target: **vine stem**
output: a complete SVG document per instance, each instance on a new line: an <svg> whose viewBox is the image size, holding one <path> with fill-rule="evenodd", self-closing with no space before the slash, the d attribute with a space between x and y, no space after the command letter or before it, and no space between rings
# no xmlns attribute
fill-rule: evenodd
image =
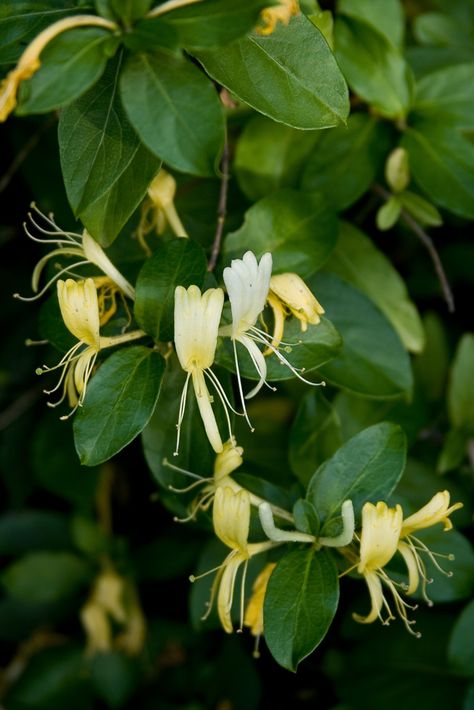
<svg viewBox="0 0 474 710"><path fill-rule="evenodd" d="M208 271L212 272L215 268L220 251L222 240L223 230L226 216L229 178L229 148L226 136L224 143L221 161L221 182L219 199L217 213L217 221L215 234L210 257L208 264Z"/></svg>
<svg viewBox="0 0 474 710"><path fill-rule="evenodd" d="M438 252L432 239L429 235L411 215L403 208L400 210L400 219L418 238L428 252L430 256L443 293L444 298L447 304L448 310L452 314L455 310L455 306L453 294L440 257ZM391 193L378 184L373 184L373 192L386 201L392 197Z"/></svg>

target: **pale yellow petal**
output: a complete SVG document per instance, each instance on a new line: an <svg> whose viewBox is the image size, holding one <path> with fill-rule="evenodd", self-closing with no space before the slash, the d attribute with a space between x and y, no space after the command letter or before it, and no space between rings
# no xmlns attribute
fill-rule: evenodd
<svg viewBox="0 0 474 710"><path fill-rule="evenodd" d="M416 553L411 549L409 545L403 542L399 542L398 550L402 555L406 564L409 578L408 585L406 592L408 594L412 594L417 590L419 583L419 573L417 561L415 555Z"/></svg>
<svg viewBox="0 0 474 710"><path fill-rule="evenodd" d="M444 531L452 529L452 523L449 517L451 513L463 507L463 503L457 503L449 507L450 499L450 493L446 490L434 495L428 503L415 513L404 520L401 532L401 538L406 537L416 531L430 527L440 522L444 524Z"/></svg>
<svg viewBox="0 0 474 710"><path fill-rule="evenodd" d="M383 599L382 582L375 572L365 572L364 578L368 587L371 603L371 610L367 616L363 616L356 613L352 615L355 620L360 623L372 623L380 617L380 615L383 603Z"/></svg>
<svg viewBox="0 0 474 710"><path fill-rule="evenodd" d="M62 317L67 328L78 340L98 350L100 349L100 319L97 292L93 279L89 278L84 281L77 282L70 278L65 281L59 280L57 284L58 299Z"/></svg>
<svg viewBox="0 0 474 710"><path fill-rule="evenodd" d="M251 596L246 607L244 619L244 625L250 627L252 635L259 636L263 634L264 625L263 608L266 591L270 577L277 563L267 563L263 569L257 577L254 583Z"/></svg>
<svg viewBox="0 0 474 710"><path fill-rule="evenodd" d="M360 563L358 567L359 573L364 574L369 571L384 567L390 560L396 552L401 530L403 515L400 505L390 509L384 502L379 502L375 505L368 502L364 506L362 512L362 526L360 548Z"/></svg>
<svg viewBox="0 0 474 710"><path fill-rule="evenodd" d="M250 499L249 494L245 489L235 492L229 487L218 486L216 489L213 506L213 523L215 533L224 544L231 548L239 550L248 555L247 547L250 523Z"/></svg>

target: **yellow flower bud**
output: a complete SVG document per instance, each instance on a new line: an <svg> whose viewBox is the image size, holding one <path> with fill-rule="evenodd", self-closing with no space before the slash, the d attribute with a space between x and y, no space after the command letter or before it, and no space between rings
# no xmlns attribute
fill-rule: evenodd
<svg viewBox="0 0 474 710"><path fill-rule="evenodd" d="M387 159L385 166L385 175L387 183L392 190L397 193L406 189L410 181L409 158L408 153L403 147L398 147L391 152Z"/></svg>
<svg viewBox="0 0 474 710"><path fill-rule="evenodd" d="M255 31L259 34L264 36L272 34L274 31L278 22L288 26L292 16L299 14L299 9L298 0L280 0L279 5L265 8L261 11L260 18L260 22Z"/></svg>
<svg viewBox="0 0 474 710"><path fill-rule="evenodd" d="M264 629L263 624L263 607L267 586L271 575L277 563L267 563L263 569L257 577L252 588L252 594L248 602L245 613L244 621L244 625L250 627L252 635L258 637L262 635Z"/></svg>

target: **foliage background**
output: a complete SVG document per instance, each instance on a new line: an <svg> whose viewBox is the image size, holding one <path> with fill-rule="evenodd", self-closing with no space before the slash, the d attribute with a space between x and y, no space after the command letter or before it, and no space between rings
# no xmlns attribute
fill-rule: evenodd
<svg viewBox="0 0 474 710"><path fill-rule="evenodd" d="M457 558L454 578L433 584L434 608L417 610L417 624L424 636L416 641L397 622L386 628L357 626L350 613L368 603L362 583L346 578L337 617L322 645L300 665L296 676L279 667L263 647L260 660L252 660L253 640L246 634L226 637L212 618L206 631L197 621L208 591L190 593L188 575L196 571L201 552L211 538L208 524L177 526L165 504L166 497L149 472L139 438L105 464L87 469L78 463L70 424L58 421L57 412L47 410L34 369L53 352L24 346L26 338L40 339L45 310L11 300L13 292L28 293L31 270L43 252L25 238L21 226L31 201L54 213L59 224L74 226L60 168L56 113L12 118L1 130L2 264L1 457L3 510L0 520L0 552L3 564L0 610L1 666L0 687L7 709L78 707L209 708L305 707L344 708L423 708L442 703L467 710L474 707L473 602L474 562L467 538L472 537L474 350L470 301L474 180L472 83L474 16L469 1L388 3L402 9L406 31L404 57L427 92L437 83L428 77L438 69L462 67L455 93L441 85L442 102L411 123L412 132L400 127L397 106L382 111L389 119L370 126L371 116L380 112L378 79L363 53L355 54L342 27L365 31L356 21L365 3L340 2L340 48L346 38L348 49L336 55L352 91L350 129L331 128L318 135L294 131L243 108L228 113L232 158L224 259L246 248L243 215L253 202L281 188L297 189L302 209L309 209L301 194L318 191L345 220L365 232L399 272L423 319L426 341L423 353L412 355L415 382L413 398L367 399L332 387L325 393L331 409L325 423L330 433L312 452L313 470L343 442L362 429L385 418L400 423L407 433L411 456L397 498L418 508L437 490L447 487L466 506L454 522L465 535L454 543ZM116 651L86 659L79 613L105 551L113 557L118 570L135 578L148 626L148 640L141 656L131 657ZM313 395L294 381L282 383L276 396L260 396L252 411L260 437L254 441L243 429L237 433L248 458L249 471L285 487L292 485L301 465L294 439L302 420L311 431ZM424 244L401 220L389 232L376 229L376 213L382 203L374 183L387 189L382 166L402 134L415 182L409 186L439 207L444 223L431 231L455 298L456 310L449 314ZM178 173L177 208L191 235L208 248L212 240L220 184L211 167L208 179ZM380 307L385 284L377 281L380 265L365 253L352 274L339 243L326 268L365 293ZM362 299L350 314L376 351L378 333L370 334L371 304ZM110 250L130 275L137 272L136 254L121 236ZM309 280L319 300L331 299L331 277L320 275ZM403 103L400 73L392 56L381 75L395 78L395 97ZM351 385L360 374L361 364L349 350L344 371ZM382 34L395 28L386 10L377 15ZM140 218L137 211L123 231L128 236ZM444 168L436 173L430 160ZM394 292L389 307L400 297Z"/></svg>

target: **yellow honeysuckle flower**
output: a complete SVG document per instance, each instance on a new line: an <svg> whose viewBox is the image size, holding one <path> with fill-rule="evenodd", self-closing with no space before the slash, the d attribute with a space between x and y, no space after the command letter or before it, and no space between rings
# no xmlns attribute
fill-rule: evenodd
<svg viewBox="0 0 474 710"><path fill-rule="evenodd" d="M299 7L298 0L279 0L279 4L275 6L269 7L262 10L260 16L260 23L255 30L258 34L265 36L273 33L278 22L288 26L292 16L299 14Z"/></svg>
<svg viewBox="0 0 474 710"><path fill-rule="evenodd" d="M85 26L95 26L114 31L118 29L116 23L98 16L90 15L78 15L59 20L45 29L27 46L14 69L10 71L0 84L0 122L4 122L17 105L17 92L21 82L31 78L41 66L40 55L49 42L61 33L74 28Z"/></svg>
<svg viewBox="0 0 474 710"><path fill-rule="evenodd" d="M175 288L174 332L176 352L182 368L188 373L183 389L180 403L177 427L177 439L175 456L179 451L180 430L184 416L189 381L192 377L193 386L199 409L209 441L215 452L219 453L224 449L211 403L212 401L205 380L205 375L210 379L223 405L227 420L230 438L232 439L231 425L228 409L232 408L220 382L211 369L214 359L219 325L224 299L223 290L219 288L209 289L202 294L198 286L192 285L187 289L181 286Z"/></svg>
<svg viewBox="0 0 474 710"><path fill-rule="evenodd" d="M35 293L34 297L24 297L14 293L14 297L24 301L33 301L41 297L56 280L62 275L73 271L81 266L92 264L98 267L118 288L121 292L133 300L135 296L135 290L114 265L101 247L85 229L82 234L62 230L55 222L53 214L44 215L33 202L31 206L32 212L27 213L30 224L24 223L25 232L32 240L41 244L55 244L57 247L40 259L32 274L32 288ZM42 271L52 257L77 257L78 261L61 269L43 288L39 290L39 283ZM40 233L42 237L35 236L30 229L30 225Z"/></svg>
<svg viewBox="0 0 474 710"><path fill-rule="evenodd" d="M270 577L277 563L267 563L257 577L252 588L252 594L247 604L244 619L244 625L249 627L252 635L256 637L256 644L254 656L258 657L258 642L264 630L264 625L263 608L266 591Z"/></svg>
<svg viewBox="0 0 474 710"><path fill-rule="evenodd" d="M106 612L103 607L90 599L80 610L80 620L86 634L87 641L86 650L86 654L90 656L100 653L111 651L113 647L111 624Z"/></svg>
<svg viewBox="0 0 474 710"><path fill-rule="evenodd" d="M272 309L274 317L274 332L272 342L273 347L278 347L282 339L285 319L289 312L300 321L302 332L306 332L308 324L317 325L320 321L320 316L324 314L324 309L314 296L301 277L294 273L285 273L272 276L270 280L270 289L267 300Z"/></svg>
<svg viewBox="0 0 474 710"><path fill-rule="evenodd" d="M98 353L102 349L140 338L145 335L143 331L138 330L116 336L104 337L100 336L100 315L97 289L93 279L89 278L84 281L77 282L71 279L57 281L57 289L59 306L64 323L68 329L79 341L67 352L56 366L51 367L45 366L36 370L37 374L42 374L59 368L63 371L57 384L52 390L45 390L45 394L51 394L62 387L62 395L56 403L47 403L53 407L59 405L67 397L72 410L68 415L60 418L65 420L82 404L86 394L87 384L91 376Z"/></svg>
<svg viewBox="0 0 474 710"><path fill-rule="evenodd" d="M142 206L140 222L137 229L136 235L142 247L149 256L151 253L144 237L154 229L160 235L164 232L167 222L177 237L181 237L188 238L189 236L180 219L174 204L174 199L176 192L176 182L173 176L162 168L149 186L147 192L147 196Z"/></svg>
<svg viewBox="0 0 474 710"><path fill-rule="evenodd" d="M436 493L429 502L419 510L404 520L402 525L401 538L409 536L414 532L420 530L430 527L439 523L443 523L445 531L451 530L453 525L449 517L453 512L463 507L463 503L456 503L450 507L450 494L448 490Z"/></svg>

